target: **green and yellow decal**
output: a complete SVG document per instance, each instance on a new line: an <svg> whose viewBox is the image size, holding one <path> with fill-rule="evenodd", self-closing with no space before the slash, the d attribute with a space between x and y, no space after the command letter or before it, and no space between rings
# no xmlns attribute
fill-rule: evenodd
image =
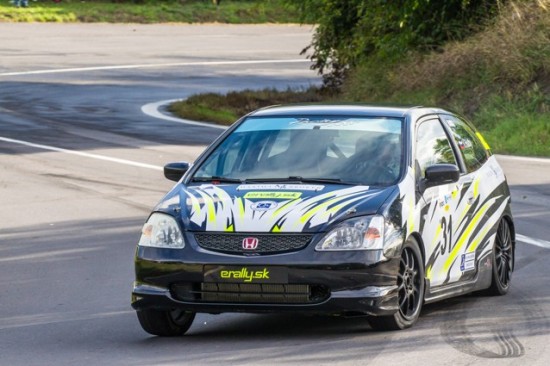
<svg viewBox="0 0 550 366"><path fill-rule="evenodd" d="M229 232L300 232L306 229L325 224L333 217L358 202L378 193L369 191L369 186L354 186L330 191L324 193L311 190L297 191L294 186L292 190L285 189L253 190L242 192L214 185L202 185L195 187L187 187L186 192L190 222L202 230L210 231Z"/></svg>

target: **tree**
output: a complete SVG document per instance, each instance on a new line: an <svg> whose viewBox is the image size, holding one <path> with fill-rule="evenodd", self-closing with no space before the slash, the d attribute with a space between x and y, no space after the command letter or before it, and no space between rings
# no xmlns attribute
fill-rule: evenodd
<svg viewBox="0 0 550 366"><path fill-rule="evenodd" d="M502 0L333 0L304 0L297 2L287 0L298 8L302 21L318 24L311 44L302 51L313 61L313 68L323 75L325 86L338 88L349 69L369 57L381 58L391 62L403 57L410 49L433 50L446 41L460 39L480 28L480 24L495 13Z"/></svg>

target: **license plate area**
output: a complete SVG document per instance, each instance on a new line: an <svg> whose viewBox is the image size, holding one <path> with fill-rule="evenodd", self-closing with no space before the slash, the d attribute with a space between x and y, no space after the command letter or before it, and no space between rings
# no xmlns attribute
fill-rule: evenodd
<svg viewBox="0 0 550 366"><path fill-rule="evenodd" d="M232 283L255 284L266 284L270 283L283 284L288 284L288 271L285 267L263 266L236 266L214 265L205 265L203 269L204 279L204 283Z"/></svg>

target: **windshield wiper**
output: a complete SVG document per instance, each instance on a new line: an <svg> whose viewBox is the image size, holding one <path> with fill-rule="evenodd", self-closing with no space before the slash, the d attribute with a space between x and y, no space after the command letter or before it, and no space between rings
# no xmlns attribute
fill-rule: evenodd
<svg viewBox="0 0 550 366"><path fill-rule="evenodd" d="M196 177L192 178L191 182L211 182L230 183L244 183L241 179L225 177L217 176L214 176L210 177Z"/></svg>
<svg viewBox="0 0 550 366"><path fill-rule="evenodd" d="M351 185L355 185L358 183L351 182L347 182L337 178L312 178L297 176L290 176L285 178L279 177L281 178L249 178L245 180L245 183L266 182L289 182L312 183L317 183L338 184Z"/></svg>
<svg viewBox="0 0 550 366"><path fill-rule="evenodd" d="M285 182L312 183L338 184L349 185L356 185L361 184L356 182L348 182L338 178L311 178L298 176L294 176L274 178L269 177L267 178L248 178L244 180L236 178L225 177L219 176L213 176L211 177L196 177L192 178L191 182L208 182L231 183L252 183Z"/></svg>

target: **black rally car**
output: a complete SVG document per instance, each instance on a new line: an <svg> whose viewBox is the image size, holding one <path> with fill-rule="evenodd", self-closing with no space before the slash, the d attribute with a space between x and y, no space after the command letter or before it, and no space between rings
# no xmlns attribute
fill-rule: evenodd
<svg viewBox="0 0 550 366"><path fill-rule="evenodd" d="M135 258L136 278L132 294L132 304L145 331L160 336L183 335L190 327L196 313L249 312L298 312L346 315L366 314L371 325L378 329L402 329L412 326L418 319L423 303L484 289L493 294L502 295L508 291L514 264L514 227L510 207L510 196L505 176L482 136L465 120L442 109L303 105L262 109L245 116L223 134L191 165L181 162L165 166L165 176L178 182L153 211L144 225Z"/></svg>

